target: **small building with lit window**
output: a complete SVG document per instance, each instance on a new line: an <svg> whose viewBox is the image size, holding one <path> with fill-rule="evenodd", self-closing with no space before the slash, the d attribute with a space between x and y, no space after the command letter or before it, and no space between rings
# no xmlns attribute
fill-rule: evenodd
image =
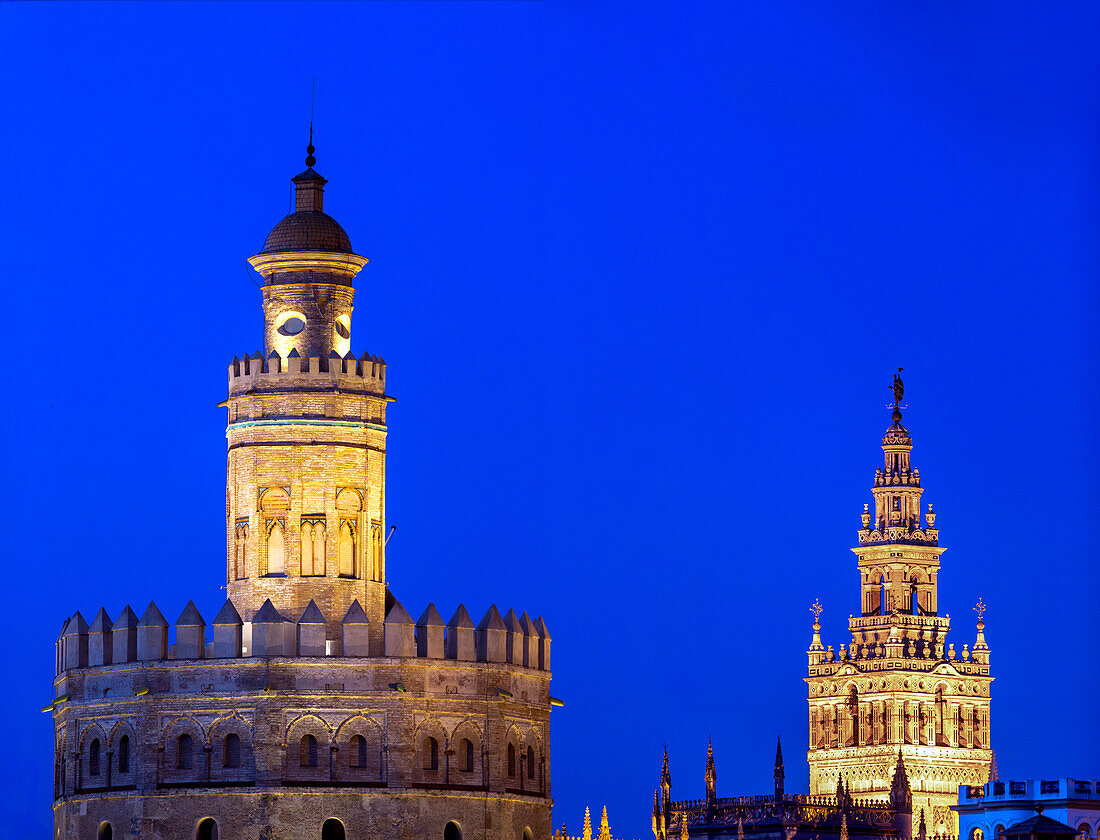
<svg viewBox="0 0 1100 840"><path fill-rule="evenodd" d="M1064 824L1073 830L1076 840L1095 840L1100 832L1100 781L1062 778L1050 780L1041 779L993 781L977 786L960 785L958 793L958 804L952 808L958 815L960 838L972 840L1009 840L1019 825L1035 818L1038 811L1041 818Z"/></svg>

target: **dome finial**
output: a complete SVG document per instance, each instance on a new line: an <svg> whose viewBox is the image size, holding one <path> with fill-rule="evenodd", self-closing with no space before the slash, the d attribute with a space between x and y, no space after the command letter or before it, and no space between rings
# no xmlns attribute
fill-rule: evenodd
<svg viewBox="0 0 1100 840"><path fill-rule="evenodd" d="M305 160L307 167L312 168L316 162L314 155L315 149L313 145L312 134L313 136L313 124L311 118L309 134L309 142L307 146L307 156Z"/></svg>

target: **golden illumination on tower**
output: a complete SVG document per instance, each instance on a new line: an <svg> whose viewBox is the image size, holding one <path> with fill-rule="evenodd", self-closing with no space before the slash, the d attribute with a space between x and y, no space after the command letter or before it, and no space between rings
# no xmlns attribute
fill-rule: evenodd
<svg viewBox="0 0 1100 840"><path fill-rule="evenodd" d="M984 637L984 604L979 601L976 640L971 651L965 643L960 653L946 641L951 616L939 614L938 594L941 548L935 514L930 504L921 522L921 473L911 465L912 438L901 423L904 388L900 375L894 375L892 421L883 438L884 466L876 471L873 485L874 513L865 504L856 548L861 590L860 615L849 617L850 643L842 643L837 651L822 644L820 618L823 607L815 600L812 643L808 651L809 746L810 794L833 792L840 780L861 798L888 800L893 770L900 751L912 785L914 821L922 811L931 832L957 834L957 817L951 810L960 784L985 784L991 763L989 650Z"/></svg>

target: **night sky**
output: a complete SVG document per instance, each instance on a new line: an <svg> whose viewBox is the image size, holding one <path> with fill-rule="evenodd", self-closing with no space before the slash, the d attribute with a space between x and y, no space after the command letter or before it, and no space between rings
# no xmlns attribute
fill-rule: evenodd
<svg viewBox="0 0 1100 840"><path fill-rule="evenodd" d="M713 735L720 795L769 793L776 733L784 739L789 791L806 790L806 660L813 599L822 598L825 643L839 646L859 601L853 546L889 419L891 374L903 365L914 461L941 528L940 602L957 649L975 639L973 603L984 598L993 669L992 736L1002 779L1099 775L1097 348L1100 197L1100 4L993 2L271 4L0 3L0 157L6 168L0 218L5 347L2 507L6 513L2 796L8 836L46 837L51 825L52 723L39 709L52 698L53 643L66 615L157 604L171 623L191 598L210 622L224 598L225 395L228 360L262 346L260 299L245 263L288 209L291 176L303 169L314 77L316 169L329 179L325 205L370 263L359 277L351 349L385 356L391 394L388 476L389 587L415 617L432 599L445 618L463 601L476 622L491 603L545 617L553 637L552 740L553 823L579 833L585 804L608 807L614 835L645 838L663 743L669 744L674 798L702 797L707 737Z"/></svg>

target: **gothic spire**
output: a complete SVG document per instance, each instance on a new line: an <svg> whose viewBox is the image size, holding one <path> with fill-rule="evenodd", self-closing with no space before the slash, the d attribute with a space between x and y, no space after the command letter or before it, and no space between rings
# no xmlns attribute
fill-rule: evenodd
<svg viewBox="0 0 1100 840"><path fill-rule="evenodd" d="M894 808L900 811L907 811L911 813L912 803L911 789L904 764L901 749L899 748L897 761L891 786L890 800Z"/></svg>
<svg viewBox="0 0 1100 840"><path fill-rule="evenodd" d="M667 745L665 745L661 772L660 777L662 787L670 787L671 781L667 750Z"/></svg>
<svg viewBox="0 0 1100 840"><path fill-rule="evenodd" d="M774 770L775 790L775 795L777 800L781 799L784 794L784 785L785 775L781 747L781 739L777 734L777 746Z"/></svg>
<svg viewBox="0 0 1100 840"><path fill-rule="evenodd" d="M707 798L712 801L715 797L717 777L713 754L713 747L712 740L708 738L708 750L705 774L705 778L707 791Z"/></svg>

